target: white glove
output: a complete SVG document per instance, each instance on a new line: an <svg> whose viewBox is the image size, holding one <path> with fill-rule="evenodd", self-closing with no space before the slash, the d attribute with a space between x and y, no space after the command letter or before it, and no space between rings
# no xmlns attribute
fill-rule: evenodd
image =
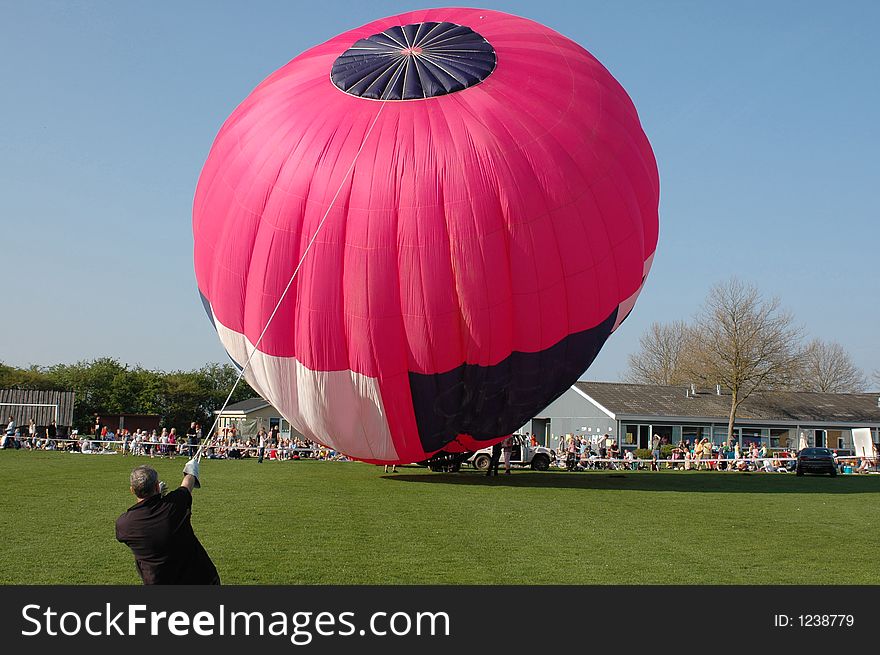
<svg viewBox="0 0 880 655"><path fill-rule="evenodd" d="M159 491L161 495L165 494L167 490L167 486L165 482L160 480L159 485Z"/></svg>
<svg viewBox="0 0 880 655"><path fill-rule="evenodd" d="M200 489L199 470L199 461L195 458L188 460L183 470L184 474L188 475L192 475L195 479L195 487Z"/></svg>

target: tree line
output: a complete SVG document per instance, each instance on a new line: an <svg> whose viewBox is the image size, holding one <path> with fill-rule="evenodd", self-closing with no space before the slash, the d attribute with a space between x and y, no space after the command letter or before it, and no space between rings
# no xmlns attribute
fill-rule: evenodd
<svg viewBox="0 0 880 655"><path fill-rule="evenodd" d="M719 384L730 396L728 435L731 435L738 407L754 393L775 390L852 393L866 390L868 383L864 373L840 344L816 339L806 339L803 328L797 325L793 315L782 306L778 298L764 296L756 286L732 278L713 286L699 311L691 321L654 322L640 338L639 350L629 356L624 381L662 385L695 385L713 389ZM872 381L880 386L880 371L874 371Z"/></svg>
<svg viewBox="0 0 880 655"><path fill-rule="evenodd" d="M73 364L62 364L21 368L0 363L0 388L15 388L41 390L75 391L74 426L82 432L91 429L95 415L132 414L156 414L160 416L162 427L187 428L191 421L198 421L205 427L213 423L213 411L219 410L238 376L238 370L230 364L209 364L196 370L168 372L128 366L113 358L100 358ZM229 403L238 402L258 395L242 379Z"/></svg>

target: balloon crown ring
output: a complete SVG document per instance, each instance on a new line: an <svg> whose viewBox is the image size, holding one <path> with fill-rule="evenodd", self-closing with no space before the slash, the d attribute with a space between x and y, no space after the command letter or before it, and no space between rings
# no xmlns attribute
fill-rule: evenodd
<svg viewBox="0 0 880 655"><path fill-rule="evenodd" d="M410 100L425 99L461 91L482 82L494 71L497 61L494 48L483 36L468 27L447 22L424 22L392 27L382 32L359 40L335 60L331 72L331 82L341 90L350 95L375 100Z"/></svg>

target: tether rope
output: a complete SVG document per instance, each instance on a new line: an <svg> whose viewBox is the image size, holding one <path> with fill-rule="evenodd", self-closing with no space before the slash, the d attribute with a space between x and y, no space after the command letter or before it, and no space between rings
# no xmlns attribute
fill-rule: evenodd
<svg viewBox="0 0 880 655"><path fill-rule="evenodd" d="M356 153L337 190L316 229L314 234L305 249L295 269L256 342L221 408L211 428L203 438L194 459L200 461L203 453L209 441L213 439L214 433L218 426L220 419L237 387L248 368L254 355L257 351L271 323L278 311L311 248L315 241L348 179L388 100L381 98L381 105L364 137L360 146ZM246 345L248 340L243 334Z"/></svg>

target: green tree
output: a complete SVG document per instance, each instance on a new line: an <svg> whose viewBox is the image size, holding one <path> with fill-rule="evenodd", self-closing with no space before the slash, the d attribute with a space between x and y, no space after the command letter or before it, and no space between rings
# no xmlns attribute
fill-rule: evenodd
<svg viewBox="0 0 880 655"><path fill-rule="evenodd" d="M163 426L168 427L176 427L180 430L185 429L191 421L198 421L206 431L213 424L214 416L213 412L221 408L239 374L236 368L228 364L210 364L194 371L176 371L165 375L164 381L165 387L163 412ZM238 385L230 400L230 404L255 396L255 393L243 379Z"/></svg>
<svg viewBox="0 0 880 655"><path fill-rule="evenodd" d="M95 415L129 414L159 414L163 426L184 431L192 421L199 421L207 430L213 422L213 412L221 407L238 377L239 371L231 364L209 364L197 370L165 372L146 369L140 366L130 367L113 358L100 358L90 361L81 361L74 364L58 364L45 368L34 366L24 369L0 363L0 388L17 388L71 391L75 393L74 426L82 431L91 430ZM257 395L243 379L232 394L231 404Z"/></svg>
<svg viewBox="0 0 880 655"><path fill-rule="evenodd" d="M90 362L82 361L75 364L62 364L49 367L47 375L59 388L74 391L75 395L74 414L74 426L83 431L88 430L93 424L95 414L124 413L131 412L130 408L124 410L125 392L116 390L117 385L122 385L128 368L113 358L100 358Z"/></svg>
<svg viewBox="0 0 880 655"><path fill-rule="evenodd" d="M42 390L52 390L56 389L52 382L46 375L44 370L36 366L32 366L27 369L16 368L2 363L0 363L0 388L12 388Z"/></svg>

